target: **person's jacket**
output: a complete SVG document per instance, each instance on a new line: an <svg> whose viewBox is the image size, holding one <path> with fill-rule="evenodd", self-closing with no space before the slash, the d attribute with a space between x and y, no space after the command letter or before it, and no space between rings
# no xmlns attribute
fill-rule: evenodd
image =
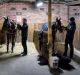
<svg viewBox="0 0 80 75"><path fill-rule="evenodd" d="M74 22L70 22L68 26L66 27L67 35L68 36L74 36L74 35L76 28L76 23Z"/></svg>
<svg viewBox="0 0 80 75"><path fill-rule="evenodd" d="M25 22L23 25L23 26L20 27L21 33L22 38L27 38L28 34L28 26Z"/></svg>
<svg viewBox="0 0 80 75"><path fill-rule="evenodd" d="M42 30L40 31L48 31L48 23L44 23L42 27Z"/></svg>

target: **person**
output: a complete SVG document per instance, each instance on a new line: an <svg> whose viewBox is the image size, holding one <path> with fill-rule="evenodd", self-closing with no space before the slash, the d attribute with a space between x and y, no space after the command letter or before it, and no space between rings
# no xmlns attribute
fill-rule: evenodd
<svg viewBox="0 0 80 75"><path fill-rule="evenodd" d="M48 31L48 23L47 22L43 24L41 31Z"/></svg>
<svg viewBox="0 0 80 75"><path fill-rule="evenodd" d="M73 44L74 35L76 28L75 18L73 17L71 17L70 20L70 22L66 28L65 26L66 31L67 31L66 35L65 44L65 50L63 55L66 56L67 56L68 46L69 44L70 48L70 58L73 58L74 49Z"/></svg>
<svg viewBox="0 0 80 75"><path fill-rule="evenodd" d="M21 30L21 34L22 40L21 42L24 50L23 51L21 54L23 56L27 55L27 47L26 43L28 34L28 30L27 19L23 18L23 25L22 26L18 25L18 29Z"/></svg>
<svg viewBox="0 0 80 75"><path fill-rule="evenodd" d="M46 22L45 24L44 22L41 28L41 29L38 34L39 38L39 46L40 52L41 50L42 45L43 43L43 35L44 31L48 31L48 23ZM38 54L39 58L38 60L40 60L44 59L43 54L41 52L40 54L39 56Z"/></svg>
<svg viewBox="0 0 80 75"><path fill-rule="evenodd" d="M46 23L48 22L44 23L38 35L39 35L39 45L41 51L41 46L43 39L43 31L48 31L48 23Z"/></svg>

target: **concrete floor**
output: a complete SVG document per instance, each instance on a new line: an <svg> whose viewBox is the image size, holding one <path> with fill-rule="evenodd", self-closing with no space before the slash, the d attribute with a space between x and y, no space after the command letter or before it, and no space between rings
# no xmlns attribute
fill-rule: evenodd
<svg viewBox="0 0 80 75"><path fill-rule="evenodd" d="M37 56L38 54L33 43L28 43L28 55L23 57L19 55L22 51L22 47L20 43L17 43L15 49L14 48L14 52L12 55L11 52L7 54L5 53L6 47L7 46L3 45L2 48L0 48L0 75L80 75L80 64L77 63L73 61L70 63L75 69L71 69L73 68L69 69L64 68L66 69L61 68L57 70L53 70L48 67L47 65L41 66L37 63L39 63L39 61L37 61Z"/></svg>

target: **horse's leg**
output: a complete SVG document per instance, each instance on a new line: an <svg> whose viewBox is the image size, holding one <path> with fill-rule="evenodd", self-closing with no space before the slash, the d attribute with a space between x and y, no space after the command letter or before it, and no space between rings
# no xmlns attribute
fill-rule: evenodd
<svg viewBox="0 0 80 75"><path fill-rule="evenodd" d="M7 54L9 51L9 38L10 38L9 34L7 34Z"/></svg>
<svg viewBox="0 0 80 75"><path fill-rule="evenodd" d="M13 35L11 36L12 42L12 54L14 49L15 43L14 39L15 41L15 36Z"/></svg>

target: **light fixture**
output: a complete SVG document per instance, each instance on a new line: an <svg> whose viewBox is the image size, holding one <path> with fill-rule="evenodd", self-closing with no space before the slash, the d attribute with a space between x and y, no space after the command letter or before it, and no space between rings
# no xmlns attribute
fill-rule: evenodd
<svg viewBox="0 0 80 75"><path fill-rule="evenodd" d="M39 7L43 5L43 1L41 0L36 0L36 6Z"/></svg>
<svg viewBox="0 0 80 75"><path fill-rule="evenodd" d="M17 22L20 23L21 23L22 19L23 18L19 15L17 15L16 18Z"/></svg>

